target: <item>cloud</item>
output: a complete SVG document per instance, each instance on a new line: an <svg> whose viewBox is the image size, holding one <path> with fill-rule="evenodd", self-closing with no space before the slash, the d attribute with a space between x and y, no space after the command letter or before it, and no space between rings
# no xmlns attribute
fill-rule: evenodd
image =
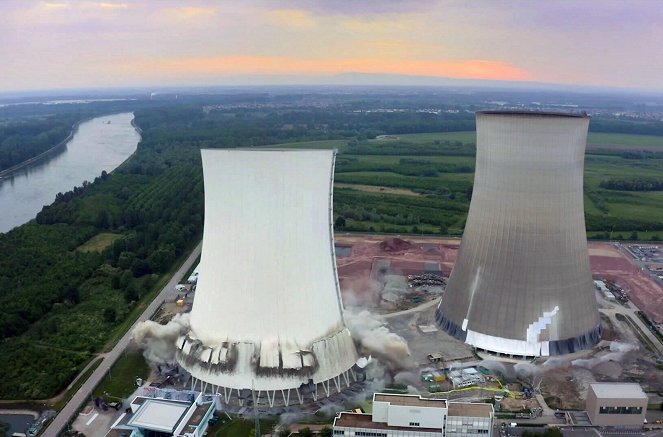
<svg viewBox="0 0 663 437"><path fill-rule="evenodd" d="M316 26L316 20L312 14L307 11L300 9L280 9L268 12L268 19L273 23L286 28L297 28L308 29Z"/></svg>
<svg viewBox="0 0 663 437"><path fill-rule="evenodd" d="M217 57L155 59L151 61L141 61L134 68L167 70L174 74L207 76L241 74L308 74L327 75L351 72L356 73L378 73L457 78L466 78L500 80L529 80L527 72L506 62L495 60L472 59L468 60L422 60L401 58L395 59L373 58L319 59L309 59L289 57L263 56L223 56Z"/></svg>
<svg viewBox="0 0 663 437"><path fill-rule="evenodd" d="M192 19L204 17L209 17L213 16L217 14L217 9L210 7L204 7L184 6L186 7L169 8L164 11L171 16L183 19Z"/></svg>
<svg viewBox="0 0 663 437"><path fill-rule="evenodd" d="M366 43L366 47L370 52L386 56L405 56L410 57L417 56L438 56L446 47L445 45L395 40L373 40Z"/></svg>
<svg viewBox="0 0 663 437"><path fill-rule="evenodd" d="M0 59L1 89L131 85L177 83L221 83L232 75L331 75L347 72L546 82L662 89L663 64L651 60L663 58L663 25L663 8L648 0L606 0L598 6L573 0L561 0L543 4L509 0L486 2L395 0L298 0L222 2L211 0L180 1L112 0L0 0Z"/></svg>
<svg viewBox="0 0 663 437"><path fill-rule="evenodd" d="M111 10L115 10L128 9L129 5L126 3L118 3L104 2L100 2L96 4L97 6L103 9Z"/></svg>
<svg viewBox="0 0 663 437"><path fill-rule="evenodd" d="M417 24L421 24L419 17L408 14L403 14L395 16L392 15L383 17L358 17L344 18L338 21L339 26L358 34L392 34L396 32L411 31L415 30Z"/></svg>
<svg viewBox="0 0 663 437"><path fill-rule="evenodd" d="M281 5L286 4L290 6L305 9L317 15L324 16L337 16L341 15L350 16L390 14L405 13L416 11L423 11L435 7L435 3L416 0L337 0L333 1L323 0L286 0L279 3Z"/></svg>
<svg viewBox="0 0 663 437"><path fill-rule="evenodd" d="M68 9L71 7L68 3L58 2L41 2L39 5L39 9L42 9L46 11L54 11Z"/></svg>

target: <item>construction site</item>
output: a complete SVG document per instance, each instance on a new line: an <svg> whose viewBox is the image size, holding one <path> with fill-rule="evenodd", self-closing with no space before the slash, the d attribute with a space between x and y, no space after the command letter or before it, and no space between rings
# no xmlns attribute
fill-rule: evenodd
<svg viewBox="0 0 663 437"><path fill-rule="evenodd" d="M650 398L650 404L660 404L663 400L663 346L658 326L663 320L663 289L652 272L638 266L638 258L622 245L615 243L589 243L589 251L592 274L596 285L596 297L601 317L602 339L594 348L558 357L542 357L531 360L510 359L476 351L472 346L460 342L439 329L435 322L435 310L457 256L460 240L443 238L405 238L380 236L336 235L337 263L344 304L348 311L367 310L380 316L390 330L407 341L413 364L412 370L396 376L392 390L415 390L450 399L494 399L498 401L496 412L535 421L538 414L558 412L557 422L582 425L583 419L579 413L559 414L558 410L583 410L589 384L595 382L638 382ZM598 284L610 291L609 295L604 294Z"/></svg>

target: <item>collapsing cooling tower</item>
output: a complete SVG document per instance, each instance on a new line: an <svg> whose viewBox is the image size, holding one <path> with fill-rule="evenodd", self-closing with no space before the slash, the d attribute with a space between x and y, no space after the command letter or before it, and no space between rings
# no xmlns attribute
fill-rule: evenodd
<svg viewBox="0 0 663 437"><path fill-rule="evenodd" d="M349 370L358 358L352 338L344 323L335 263L332 222L332 191L335 152L326 150L226 150L202 150L205 191L205 221L200 273L190 320L190 332L178 340L177 361L192 375L193 387L200 383L201 389L224 394L226 403L234 393L239 396L246 389L266 394L271 407L276 395L287 405L293 388L293 399L301 399L309 392L317 399L318 383L329 396L330 389L349 384Z"/></svg>
<svg viewBox="0 0 663 437"><path fill-rule="evenodd" d="M445 293L436 313L437 322L445 331L480 350L522 356L558 355L589 348L599 341L601 331L589 263L583 209L583 167L589 117L554 113L502 112L478 112L477 117L477 149L475 178L471 202L459 254Z"/></svg>

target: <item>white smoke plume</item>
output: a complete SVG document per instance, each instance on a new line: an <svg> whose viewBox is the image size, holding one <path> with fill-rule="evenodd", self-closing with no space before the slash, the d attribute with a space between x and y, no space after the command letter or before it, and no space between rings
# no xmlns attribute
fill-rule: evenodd
<svg viewBox="0 0 663 437"><path fill-rule="evenodd" d="M402 384L408 386L416 386L419 382L419 373L416 371L401 371L395 374L393 379L396 384Z"/></svg>
<svg viewBox="0 0 663 437"><path fill-rule="evenodd" d="M357 308L376 308L380 299L379 294L380 294L381 286L378 282L372 279L364 278L344 278L342 282L342 292L343 302L346 307Z"/></svg>
<svg viewBox="0 0 663 437"><path fill-rule="evenodd" d="M359 344L360 354L376 357L386 365L390 371L412 368L414 365L409 348L405 339L397 334L392 332L387 328L386 323L383 318L364 310L358 313L350 311L346 311L345 318L347 325L351 332L353 337Z"/></svg>
<svg viewBox="0 0 663 437"><path fill-rule="evenodd" d="M512 379L515 375L511 366L507 366L502 362L494 360L483 360L479 362L480 367L481 366L492 371L493 372L501 375L508 379Z"/></svg>
<svg viewBox="0 0 663 437"><path fill-rule="evenodd" d="M538 364L527 362L521 362L513 364L505 363L493 360L483 360L478 364L496 373L502 375L508 381L514 381L519 380L524 381L536 389L538 389L546 372L555 369L569 366L570 364L567 359L556 357L550 357L545 362Z"/></svg>
<svg viewBox="0 0 663 437"><path fill-rule="evenodd" d="M157 364L171 364L175 362L176 342L177 338L189 331L189 313L184 314L177 314L165 325L149 320L137 325L132 334L133 339L143 350L143 354L148 361Z"/></svg>
<svg viewBox="0 0 663 437"><path fill-rule="evenodd" d="M611 361L621 362L628 353L638 348L636 346L624 343L614 341L610 343L609 352L604 355L586 359L577 359L572 361L571 364L576 367L584 368L590 370L600 364Z"/></svg>

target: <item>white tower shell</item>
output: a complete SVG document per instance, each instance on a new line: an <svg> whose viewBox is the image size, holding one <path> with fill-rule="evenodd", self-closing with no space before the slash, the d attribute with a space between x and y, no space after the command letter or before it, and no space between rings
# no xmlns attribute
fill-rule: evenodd
<svg viewBox="0 0 663 437"><path fill-rule="evenodd" d="M358 358L354 343L344 323L334 253L332 218L332 196L335 150L260 150L218 149L202 151L205 191L205 219L201 265L195 299L190 319L190 333L178 340L178 362L196 378L214 386L233 389L282 390L296 388L311 381L316 384L338 378L352 367Z"/></svg>
<svg viewBox="0 0 663 437"><path fill-rule="evenodd" d="M590 269L586 238L583 205L583 169L589 117L554 113L500 112L479 112L477 116L477 147L476 168L472 198L458 258L436 315L438 324L450 334L480 349L510 355L532 356L564 354L591 347L600 340L601 329Z"/></svg>

